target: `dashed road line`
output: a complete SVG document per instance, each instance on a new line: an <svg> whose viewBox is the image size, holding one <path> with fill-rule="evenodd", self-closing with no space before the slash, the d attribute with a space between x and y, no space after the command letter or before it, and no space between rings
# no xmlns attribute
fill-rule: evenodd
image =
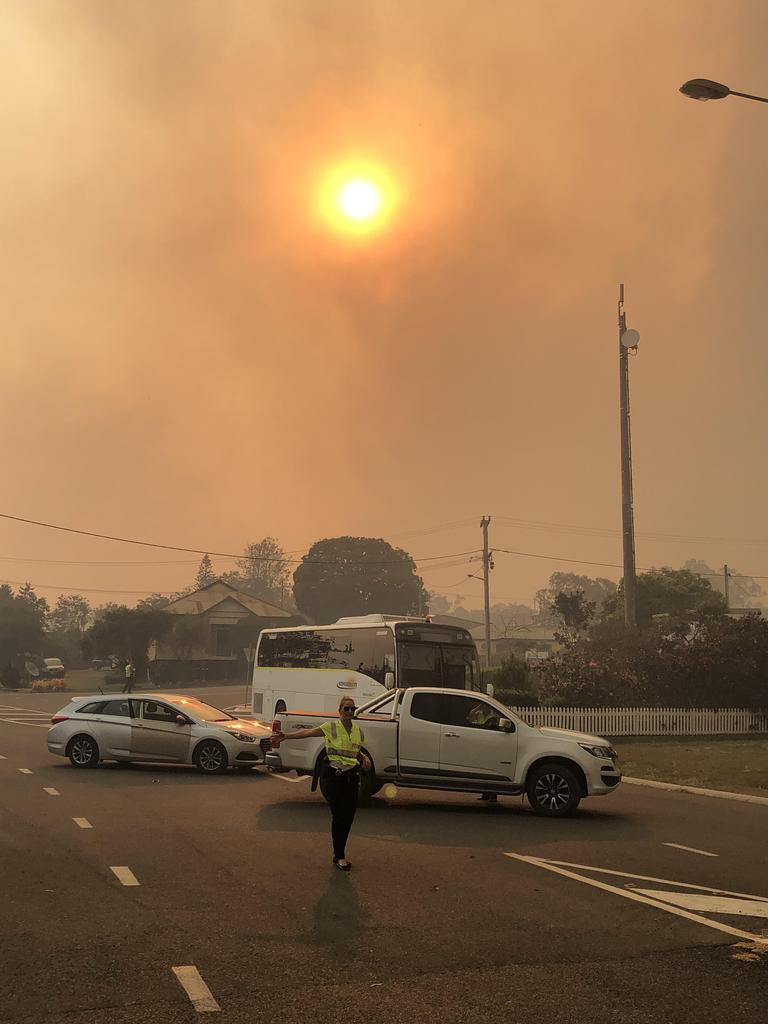
<svg viewBox="0 0 768 1024"><path fill-rule="evenodd" d="M46 793L51 796L60 796L60 792L56 789L51 787L43 787Z"/></svg>
<svg viewBox="0 0 768 1024"><path fill-rule="evenodd" d="M23 774L27 774L29 775L33 774L33 771L29 769L25 768L19 768L18 771Z"/></svg>
<svg viewBox="0 0 768 1024"><path fill-rule="evenodd" d="M671 842L661 844L669 847L709 857L719 857L719 854L714 853Z"/></svg>
<svg viewBox="0 0 768 1024"><path fill-rule="evenodd" d="M77 824L79 828L84 829L92 829L93 827L91 823L86 818L80 817L74 817L72 820Z"/></svg>
<svg viewBox="0 0 768 1024"><path fill-rule="evenodd" d="M131 870L126 866L110 866L110 869L124 886L139 886L140 884L138 880Z"/></svg>
<svg viewBox="0 0 768 1024"><path fill-rule="evenodd" d="M172 969L180 984L187 994L195 1009L198 1013L209 1012L220 1012L221 1008L214 998L210 990L202 978L196 966L188 966L176 966Z"/></svg>

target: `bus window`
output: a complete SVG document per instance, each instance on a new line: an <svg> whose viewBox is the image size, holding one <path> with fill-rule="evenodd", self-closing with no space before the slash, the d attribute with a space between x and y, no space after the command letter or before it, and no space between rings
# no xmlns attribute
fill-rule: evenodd
<svg viewBox="0 0 768 1024"><path fill-rule="evenodd" d="M442 686L441 676L440 650L437 645L421 643L401 643L399 650L399 680L398 685L402 687L419 686Z"/></svg>
<svg viewBox="0 0 768 1024"><path fill-rule="evenodd" d="M444 684L447 688L475 690L480 689L480 682L476 657L474 649L467 647L451 647L445 644L442 648L444 671Z"/></svg>
<svg viewBox="0 0 768 1024"><path fill-rule="evenodd" d="M394 639L390 630L371 628L339 628L270 633L266 632L262 635L258 653L258 668L277 668L336 669L361 673L383 684L385 671L392 670L394 663Z"/></svg>

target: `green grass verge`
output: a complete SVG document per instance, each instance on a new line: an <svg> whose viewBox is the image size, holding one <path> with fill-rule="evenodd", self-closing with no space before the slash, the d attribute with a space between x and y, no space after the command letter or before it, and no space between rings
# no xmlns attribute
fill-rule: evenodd
<svg viewBox="0 0 768 1024"><path fill-rule="evenodd" d="M666 782L768 797L768 736L760 739L747 738L683 737L674 740L665 738L616 738L615 745L619 754L622 773L628 776Z"/></svg>

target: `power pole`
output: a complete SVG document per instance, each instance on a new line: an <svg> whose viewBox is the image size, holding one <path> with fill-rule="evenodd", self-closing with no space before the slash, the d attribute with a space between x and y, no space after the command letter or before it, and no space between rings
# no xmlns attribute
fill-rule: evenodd
<svg viewBox="0 0 768 1024"><path fill-rule="evenodd" d="M493 567L488 545L488 528L491 520L489 516L483 516L480 523L483 534L483 573L484 595L485 631L486 651L486 667L491 668L491 640L489 586L489 571Z"/></svg>
<svg viewBox="0 0 768 1024"><path fill-rule="evenodd" d="M723 568L724 578L724 593L726 605L726 611L730 610L729 591L729 582L730 572L726 563Z"/></svg>
<svg viewBox="0 0 768 1024"><path fill-rule="evenodd" d="M620 284L618 314L620 370L620 417L621 439L622 518L625 625L632 630L636 627L636 577L634 531L630 417L628 352L630 348L637 350L639 335L637 331L627 329L624 307L624 285Z"/></svg>

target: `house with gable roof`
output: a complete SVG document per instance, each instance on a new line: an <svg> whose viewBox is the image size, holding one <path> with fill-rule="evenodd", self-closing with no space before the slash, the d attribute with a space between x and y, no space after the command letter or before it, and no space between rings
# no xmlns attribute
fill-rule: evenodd
<svg viewBox="0 0 768 1024"><path fill-rule="evenodd" d="M297 624L304 621L284 609L255 597L230 583L218 579L204 587L181 597L167 605L162 611L180 617L168 637L152 644L149 653L149 676L156 682L203 680L239 680L245 678L248 660L244 650L254 645L261 629Z"/></svg>

